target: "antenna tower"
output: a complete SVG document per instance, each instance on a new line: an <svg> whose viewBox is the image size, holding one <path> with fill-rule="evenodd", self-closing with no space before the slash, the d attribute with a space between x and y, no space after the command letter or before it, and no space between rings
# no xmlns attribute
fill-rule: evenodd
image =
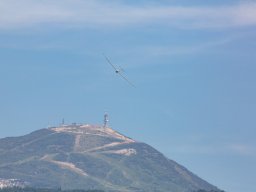
<svg viewBox="0 0 256 192"><path fill-rule="evenodd" d="M108 115L106 112L104 115L104 126L102 127L106 128L107 126L108 121L109 123Z"/></svg>

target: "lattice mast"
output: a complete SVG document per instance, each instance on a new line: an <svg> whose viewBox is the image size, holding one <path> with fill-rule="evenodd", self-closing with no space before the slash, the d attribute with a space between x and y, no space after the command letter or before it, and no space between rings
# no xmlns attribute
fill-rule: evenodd
<svg viewBox="0 0 256 192"><path fill-rule="evenodd" d="M104 123L103 127L105 128L109 125L107 125L109 121L108 116L108 114L106 112L104 115L104 122L102 123Z"/></svg>

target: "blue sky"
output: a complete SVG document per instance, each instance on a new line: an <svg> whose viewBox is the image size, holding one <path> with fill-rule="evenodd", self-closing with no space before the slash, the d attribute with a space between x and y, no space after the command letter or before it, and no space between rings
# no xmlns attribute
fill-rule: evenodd
<svg viewBox="0 0 256 192"><path fill-rule="evenodd" d="M255 88L256 78L255 74L256 70L256 1L217 0L213 1L205 0L146 0L135 1L131 0L116 1L90 0L44 0L40 1L26 0L0 0L0 117L1 127L0 138L23 135L38 129L59 124L64 117L67 123L77 122L82 123L102 124L105 110L109 113L111 127L130 137L149 144L209 182L228 192L256 192L255 180L256 176L256 143L255 136L256 92ZM125 74L137 87L132 87L115 74L102 55L106 54L114 64L123 66Z"/></svg>

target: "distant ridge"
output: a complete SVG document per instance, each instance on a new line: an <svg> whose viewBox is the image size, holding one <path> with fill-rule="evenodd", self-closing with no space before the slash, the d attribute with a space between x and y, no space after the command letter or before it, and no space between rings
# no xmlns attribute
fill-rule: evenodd
<svg viewBox="0 0 256 192"><path fill-rule="evenodd" d="M0 178L7 179L16 179L25 181L34 187L48 188L77 189L97 189L107 191L138 192L168 192L192 192L200 190L211 191L220 191L219 189L198 177L179 164L167 158L162 154L147 144L136 141L119 133L111 128L86 124L74 124L70 125L62 125L58 127L53 127L36 131L24 136L0 139Z"/></svg>

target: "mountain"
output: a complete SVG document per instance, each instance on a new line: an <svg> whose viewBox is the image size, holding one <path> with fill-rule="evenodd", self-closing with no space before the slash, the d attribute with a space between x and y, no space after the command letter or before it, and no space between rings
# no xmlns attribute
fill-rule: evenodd
<svg viewBox="0 0 256 192"><path fill-rule="evenodd" d="M98 189L108 191L137 192L192 192L200 189L208 191L219 191L218 189L195 175L179 164L167 158L162 154L147 144L135 141L123 135L108 127L95 126L91 125L81 125L74 124L49 128L36 131L24 136L0 139L0 178L7 180L12 179L21 180L34 187L47 188L78 189Z"/></svg>

